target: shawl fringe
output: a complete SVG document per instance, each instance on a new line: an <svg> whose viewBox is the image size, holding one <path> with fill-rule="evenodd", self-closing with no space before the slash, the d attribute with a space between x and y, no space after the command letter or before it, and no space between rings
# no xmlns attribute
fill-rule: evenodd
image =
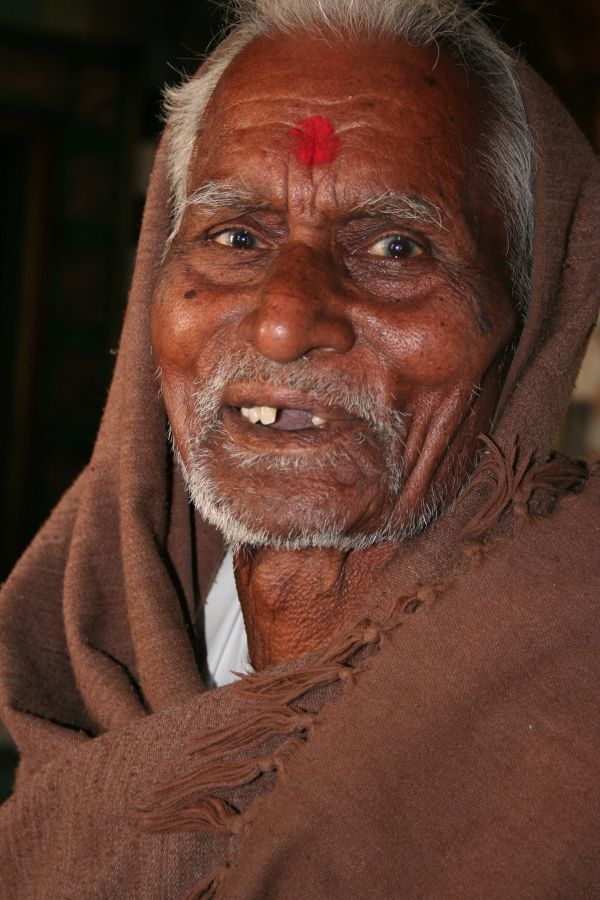
<svg viewBox="0 0 600 900"><path fill-rule="evenodd" d="M144 832L162 832L207 830L222 835L236 834L242 826L243 812L230 802L215 794L245 786L267 774L280 774L290 756L307 741L314 727L316 716L293 706L308 692L337 682L347 689L354 680L354 665L361 651L375 650L381 642L384 628L375 626L368 620L362 620L356 628L320 655L313 665L301 672L265 678L258 675L243 676L233 689L251 705L235 723L224 727L194 743L189 752L190 758L199 757L198 762L182 775L156 788L149 802L137 807L137 830ZM275 750L266 750L274 741L279 742Z"/></svg>
<svg viewBox="0 0 600 900"><path fill-rule="evenodd" d="M503 516L512 511L516 525L522 524L531 514L550 514L560 496L582 488L590 473L585 463L556 454L541 462L536 460L534 451L522 452L516 436L505 456L497 444L488 436L482 434L481 439L485 445L484 456L464 492L463 497L482 486L492 488L489 497L463 531L461 544L468 557L473 546L484 542ZM546 496L535 498L538 493Z"/></svg>
<svg viewBox="0 0 600 900"><path fill-rule="evenodd" d="M381 648L387 634L401 625L406 617L435 602L456 578L456 572L446 583L435 585L417 585L412 592L396 599L381 624L365 619L319 655L315 662L301 671L275 676L243 675L232 690L249 704L241 717L234 722L198 740L190 747L189 756L194 762L188 771L155 788L148 801L136 809L136 831L160 833L204 830L223 836L237 835L249 823L251 805L243 809L221 795L244 787L267 775L282 776L289 759L309 740L320 714L306 712L298 704L310 691L338 683L343 691L350 687L371 656ZM483 458L464 494L482 486L492 491L462 534L461 547L469 563L478 560L490 544L489 537L501 518L512 512L515 523L519 524L531 515L550 514L560 496L581 487L589 475L586 465L558 455L538 464L533 453L521 453L516 438L506 456L492 438L481 436L485 446ZM211 900L231 864L229 861L192 889L185 900ZM544 502L535 504L536 494L544 494ZM600 475L600 462L594 466L594 474Z"/></svg>
<svg viewBox="0 0 600 900"><path fill-rule="evenodd" d="M212 900L215 898L217 889L223 880L230 866L228 863L224 863L210 875L205 879L198 883L189 891L184 895L183 900Z"/></svg>

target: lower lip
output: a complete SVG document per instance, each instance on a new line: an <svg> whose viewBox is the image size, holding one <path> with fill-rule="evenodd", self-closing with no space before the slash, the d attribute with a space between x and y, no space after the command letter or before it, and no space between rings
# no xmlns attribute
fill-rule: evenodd
<svg viewBox="0 0 600 900"><path fill-rule="evenodd" d="M292 430L282 430L259 424L253 424L234 407L226 407L223 412L223 423L230 437L252 449L256 449L265 452L309 452L325 445L329 445L343 434L352 431L363 430L367 426L355 419L331 422L321 426Z"/></svg>

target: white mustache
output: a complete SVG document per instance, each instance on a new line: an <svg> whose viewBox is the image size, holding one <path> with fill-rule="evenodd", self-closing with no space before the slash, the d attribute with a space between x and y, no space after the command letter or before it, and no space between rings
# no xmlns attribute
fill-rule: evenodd
<svg viewBox="0 0 600 900"><path fill-rule="evenodd" d="M199 429L203 434L218 423L225 388L238 381L249 381L297 390L309 394L318 405L342 407L349 415L363 419L379 436L396 441L403 436L405 428L405 415L377 397L372 387L350 385L343 374L334 368L308 359L300 359L290 364L280 364L254 356L251 351L242 351L223 358L212 376L205 382L196 386L195 403Z"/></svg>

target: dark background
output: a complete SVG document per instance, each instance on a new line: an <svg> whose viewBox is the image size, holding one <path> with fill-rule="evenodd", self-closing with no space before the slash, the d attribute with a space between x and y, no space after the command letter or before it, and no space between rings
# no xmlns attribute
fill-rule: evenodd
<svg viewBox="0 0 600 900"><path fill-rule="evenodd" d="M2 432L0 443L0 581L4 578L59 498L89 458L108 389L133 262L145 187L160 126L160 88L178 80L178 72L195 70L199 57L223 25L219 7L207 0L0 0L0 393ZM517 48L549 80L597 149L600 143L600 0L500 0L488 4L486 15L508 43ZM591 404L575 403L561 441L572 452L585 451Z"/></svg>
<svg viewBox="0 0 600 900"><path fill-rule="evenodd" d="M213 3L131 0L0 0L0 382L3 434L0 444L0 579L4 579L57 500L89 458L110 380L132 266L146 183L160 124L160 93L162 84L179 80L176 70L194 69L199 55L219 28L219 11Z"/></svg>

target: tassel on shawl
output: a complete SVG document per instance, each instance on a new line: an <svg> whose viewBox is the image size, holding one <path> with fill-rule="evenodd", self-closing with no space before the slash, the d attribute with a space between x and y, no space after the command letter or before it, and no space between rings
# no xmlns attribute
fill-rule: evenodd
<svg viewBox="0 0 600 900"><path fill-rule="evenodd" d="M386 635L401 625L405 618L435 601L453 579L444 584L416 586L413 592L396 599L379 624L364 620L318 656L314 663L297 672L276 676L245 675L232 689L250 704L235 722L201 738L190 749L190 757L199 759L189 771L157 788L148 802L138 808L138 831L148 832L209 831L224 836L237 835L248 821L248 814L218 794L247 786L267 774L281 775L289 758L308 741L318 715L306 712L298 706L304 696L314 690L338 683L342 689L352 686L355 673L382 644ZM537 464L533 453L520 453L516 437L506 457L492 439L483 435L485 454L463 496L483 485L492 491L463 533L461 545L467 557L483 554L487 545L487 538L503 516L512 511L516 519L523 521L535 510L531 509L536 492L548 495L553 504L560 495L579 488L589 475L586 465L558 456ZM213 900L230 864L225 863L187 894L185 900ZM593 476L600 476L600 460L593 470Z"/></svg>
<svg viewBox="0 0 600 900"><path fill-rule="evenodd" d="M212 900L216 896L216 892L230 867L228 863L224 863L207 878L199 882L189 891L184 895L183 900Z"/></svg>
<svg viewBox="0 0 600 900"><path fill-rule="evenodd" d="M265 678L259 675L244 676L232 689L252 703L235 722L203 737L190 748L190 756L199 760L187 772L156 788L149 801L137 808L137 831L148 832L196 831L200 829L223 835L236 833L241 826L242 812L217 794L222 792L243 787L270 773L280 773L285 762L308 738L314 726L315 716L293 706L306 694L314 689L337 683L343 687L351 685L353 663L363 650L374 650L381 641L384 629L375 627L369 620L364 620L349 634L345 635L318 657L314 664L299 672ZM273 750L273 741L280 741Z"/></svg>
<svg viewBox="0 0 600 900"><path fill-rule="evenodd" d="M588 467L583 463L557 454L542 462L536 461L534 452L521 453L517 436L514 440L506 456L490 437L482 435L481 439L485 446L485 454L463 494L463 498L482 485L492 489L490 495L478 512L463 531L462 544L467 555L473 555L473 545L481 544L506 513L512 511L517 520L524 520L529 516L535 492L541 492L547 495L549 511L553 508L557 498L561 495L578 489L589 478Z"/></svg>
<svg viewBox="0 0 600 900"><path fill-rule="evenodd" d="M244 676L235 686L235 692L254 701L269 703L277 702L289 704L298 700L315 686L324 687L347 677L347 673L340 671L366 646L377 644L381 639L381 631L368 620L358 624L357 631L342 637L338 643L329 648L322 654L314 665L306 669L283 676L264 677L259 674Z"/></svg>
<svg viewBox="0 0 600 900"><path fill-rule="evenodd" d="M204 738L190 749L190 756L201 755L199 763L182 776L155 790L151 802L139 808L140 820L137 830L155 832L207 830L219 834L231 834L237 830L239 810L230 803L219 797L214 793L244 786L266 774L278 771L281 764L279 756L267 755L245 755L263 747L275 735L284 739L291 735L294 748L306 740L313 724L313 717L286 706L257 710L252 710L234 726L226 727Z"/></svg>

